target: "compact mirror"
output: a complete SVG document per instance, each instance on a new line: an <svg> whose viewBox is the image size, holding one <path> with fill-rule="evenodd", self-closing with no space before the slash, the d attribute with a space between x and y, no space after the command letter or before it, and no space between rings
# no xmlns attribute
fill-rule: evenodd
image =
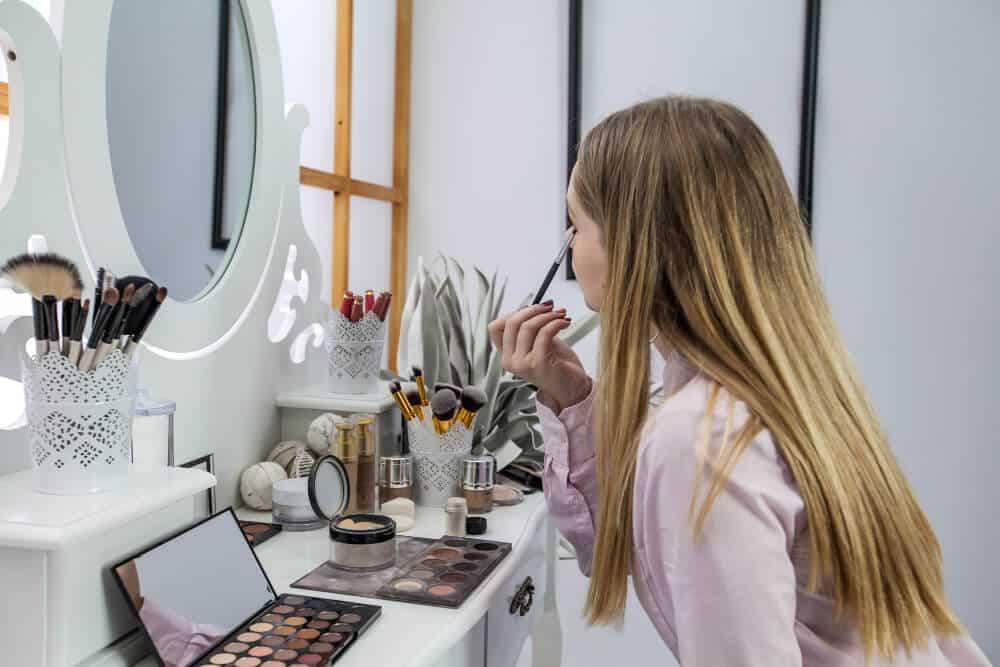
<svg viewBox="0 0 1000 667"><path fill-rule="evenodd" d="M146 630L163 664L172 664L184 667L274 599L273 590L231 511L225 511L114 568L113 573L126 597Z"/></svg>
<svg viewBox="0 0 1000 667"><path fill-rule="evenodd" d="M328 455L319 459L314 465L308 481L308 491L310 502L316 514L328 521L345 512L348 505L351 491L347 472L342 461L336 456Z"/></svg>
<svg viewBox="0 0 1000 667"><path fill-rule="evenodd" d="M227 267L241 233L249 202L255 157L256 119L254 75L246 26L240 0L115 0L108 35L106 117L112 170L118 201L131 242L149 277L169 288L172 298L189 302L208 292Z"/></svg>

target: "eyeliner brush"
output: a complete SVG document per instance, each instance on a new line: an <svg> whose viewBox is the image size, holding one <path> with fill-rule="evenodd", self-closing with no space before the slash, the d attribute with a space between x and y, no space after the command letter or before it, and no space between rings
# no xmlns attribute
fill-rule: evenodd
<svg viewBox="0 0 1000 667"><path fill-rule="evenodd" d="M67 355L71 364L75 366L79 363L82 350L82 337L86 326L91 302L90 299L86 299L82 305L76 317L71 334L69 348Z"/></svg>
<svg viewBox="0 0 1000 667"><path fill-rule="evenodd" d="M86 372L90 371L99 345L102 340L105 330L113 311L119 300L119 292L113 287L103 291L102 302L97 315L80 362L78 366L79 370Z"/></svg>
<svg viewBox="0 0 1000 667"><path fill-rule="evenodd" d="M97 350L93 364L95 368L100 365L113 348L114 337L116 332L119 330L124 314L135 291L134 285L129 284L125 289L117 305L104 328L104 332Z"/></svg>
<svg viewBox="0 0 1000 667"><path fill-rule="evenodd" d="M545 293L559 268L565 258L569 248L575 236L575 229L571 227L565 232L564 238L564 242L559 252L548 271L541 285L535 295L531 305L538 305L544 297Z"/></svg>

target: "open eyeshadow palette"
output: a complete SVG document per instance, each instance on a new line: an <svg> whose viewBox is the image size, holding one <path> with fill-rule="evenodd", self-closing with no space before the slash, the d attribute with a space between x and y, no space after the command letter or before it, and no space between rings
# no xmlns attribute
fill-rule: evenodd
<svg viewBox="0 0 1000 667"><path fill-rule="evenodd" d="M394 577L376 593L381 598L454 608L459 607L472 592L511 551L511 544L470 538L459 538L446 536L429 545L421 555L407 563Z"/></svg>
<svg viewBox="0 0 1000 667"><path fill-rule="evenodd" d="M239 524L248 542L255 547L261 544L281 532L282 527L278 524L266 523L240 520Z"/></svg>
<svg viewBox="0 0 1000 667"><path fill-rule="evenodd" d="M381 609L377 607L297 596L285 595L280 597L269 607L194 663L198 667L214 667L220 665L233 665L237 667L293 667L331 664L350 646L351 642L377 618Z"/></svg>
<svg viewBox="0 0 1000 667"><path fill-rule="evenodd" d="M171 667L211 667L228 664L237 667L306 667L331 665L353 645L382 613L378 606L293 595L277 595L252 548L245 529L229 508L112 567L112 574L153 645L159 664Z"/></svg>

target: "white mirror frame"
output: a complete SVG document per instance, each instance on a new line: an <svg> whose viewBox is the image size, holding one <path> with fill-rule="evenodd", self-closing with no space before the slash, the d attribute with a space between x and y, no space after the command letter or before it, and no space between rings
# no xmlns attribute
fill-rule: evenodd
<svg viewBox="0 0 1000 667"><path fill-rule="evenodd" d="M145 341L139 380L155 394L178 401L176 449L179 462L214 452L220 502L238 504L238 480L241 469L261 459L280 436L275 395L282 390L319 381L326 375L325 351L312 340L329 307L320 297L321 260L303 225L300 206L299 147L309 117L303 106L285 107L276 30L269 0L240 0L247 28L254 73L257 129L253 183L244 228L228 267L208 294L193 302L166 301ZM85 275L85 289L92 291L95 264L106 264L121 275L143 271L133 248L115 194L105 120L107 38L113 0L72 0L51 14L62 17L61 30L54 31L44 17L22 0L0 0L0 45L17 56L9 61L10 135L7 161L0 187L0 249L7 256L24 252L29 235L45 235L49 249L75 261ZM23 432L0 429L0 474L29 466ZM23 344L30 322L23 318L0 335L2 346ZM19 380L18 369L4 366L0 375Z"/></svg>
<svg viewBox="0 0 1000 667"><path fill-rule="evenodd" d="M252 187L244 225L228 266L219 268L224 272L207 293L192 302L167 301L158 316L156 326L150 329L147 346L154 353L172 359L187 359L209 354L230 339L246 319L258 298L275 253L282 183L267 166L280 163L285 134L280 59L260 55L277 53L278 45L270 4L267 0L240 0L247 27L253 72L257 132ZM113 179L106 118L106 81L108 36L114 0L91 0L66 3L62 35L62 110L69 181L76 212L76 227L88 271L92 276L100 263L108 263L119 275L145 274L123 219Z"/></svg>

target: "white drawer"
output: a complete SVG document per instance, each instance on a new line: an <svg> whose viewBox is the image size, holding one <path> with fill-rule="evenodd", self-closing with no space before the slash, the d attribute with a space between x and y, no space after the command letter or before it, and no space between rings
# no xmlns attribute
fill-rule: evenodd
<svg viewBox="0 0 1000 667"><path fill-rule="evenodd" d="M527 548L504 588L494 598L487 613L486 667L513 667L516 663L526 638L544 609L542 601L546 586L546 546L545 533L547 521L539 521L533 534L525 537ZM522 595L522 604L512 611L512 604L519 592L530 584L534 588L533 595Z"/></svg>

